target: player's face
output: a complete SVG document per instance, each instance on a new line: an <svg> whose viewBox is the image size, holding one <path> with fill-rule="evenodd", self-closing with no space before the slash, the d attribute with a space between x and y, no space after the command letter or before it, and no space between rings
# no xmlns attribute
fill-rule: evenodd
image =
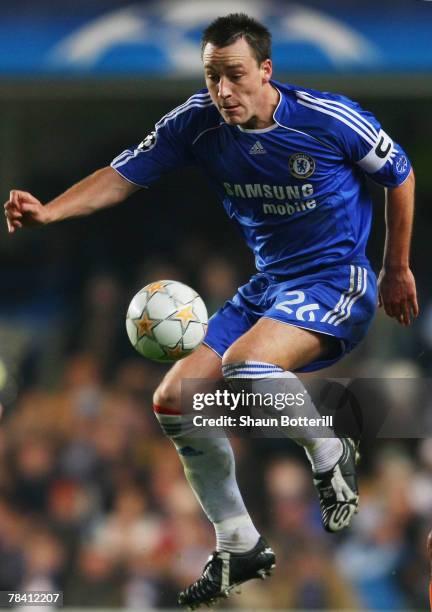
<svg viewBox="0 0 432 612"><path fill-rule="evenodd" d="M267 59L259 65L250 46L245 39L241 38L231 45L224 47L216 47L210 43L205 46L203 56L206 84L213 101L218 108L222 116L227 123L233 125L241 125L255 129L265 127L272 124L275 96L278 97L277 91L268 85L272 72L271 60Z"/></svg>

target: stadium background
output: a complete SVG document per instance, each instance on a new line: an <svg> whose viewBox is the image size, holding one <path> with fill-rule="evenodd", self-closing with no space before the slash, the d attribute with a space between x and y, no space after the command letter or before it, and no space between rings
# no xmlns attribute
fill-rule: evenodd
<svg viewBox="0 0 432 612"><path fill-rule="evenodd" d="M176 454L161 434L151 412L151 393L165 369L136 357L124 333L124 313L130 297L147 282L161 278L180 279L198 289L213 312L253 270L252 259L202 178L192 168L175 174L117 208L98 215L8 237L1 227L0 396L3 412L0 443L0 589L63 589L67 606L151 608L174 607L176 591L198 575L213 543L213 533L184 481ZM365 344L328 374L351 377L429 377L432 366L432 321L430 245L432 52L429 38L432 3L413 0L374 3L336 2L177 2L63 1L58 12L50 2L21 0L0 6L0 173L4 201L11 187L26 189L45 201L110 160L126 146L141 141L160 117L201 86L197 43L202 26L219 14L242 9L263 19L275 33L275 77L346 93L375 113L389 133L407 149L417 173L417 211L412 257L422 310L421 318L407 331L379 312ZM425 537L432 524L432 441L428 439L378 440L368 445L360 471L361 511L349 533L334 537L323 533L307 464L298 448L286 442L234 440L238 459L238 475L251 513L279 554L278 570L271 582L248 584L229 606L244 609L428 609ZM375 270L379 270L384 232L382 192L373 186L376 211L369 251ZM403 412L415 408L415 398L409 393L396 397L387 391Z"/></svg>

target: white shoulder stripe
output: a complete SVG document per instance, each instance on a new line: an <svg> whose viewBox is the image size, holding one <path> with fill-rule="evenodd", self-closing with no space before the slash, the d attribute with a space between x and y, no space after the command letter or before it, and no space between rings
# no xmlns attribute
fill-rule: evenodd
<svg viewBox="0 0 432 612"><path fill-rule="evenodd" d="M190 109L195 107L200 108L204 108L212 105L213 103L209 93L203 93L199 94L196 94L190 97L186 102L172 110L160 119L158 123L155 124L156 131L165 126L167 122ZM136 149L133 151L129 149L124 151L111 162L111 166L115 169L124 165L139 154L150 151L155 145L156 141L152 146L145 149Z"/></svg>
<svg viewBox="0 0 432 612"><path fill-rule="evenodd" d="M210 94L206 93L208 94L197 94L189 98L183 103L170 111L163 117L160 119L162 120L166 117L167 117L174 114L187 105L196 101L207 101L211 99Z"/></svg>
<svg viewBox="0 0 432 612"><path fill-rule="evenodd" d="M213 102L201 103L196 102L188 105L177 112L173 115L165 118L156 124L156 130L157 130L165 126L168 122L182 114L192 108L204 108L208 107L213 106Z"/></svg>
<svg viewBox="0 0 432 612"><path fill-rule="evenodd" d="M354 119L358 120L369 132L370 130L372 136L377 136L378 132L373 124L358 112L346 104L335 100L331 100L314 96L308 92L302 91L297 91L296 94L300 97L307 101L323 105L336 110L340 109L341 113Z"/></svg>
<svg viewBox="0 0 432 612"><path fill-rule="evenodd" d="M135 149L134 151L128 150L124 151L111 162L112 168L118 168L124 165L139 154L146 153L153 149L156 144L156 140L153 145L144 149ZM160 120L156 126L156 131L163 127L171 120L194 107L201 108L209 107L213 105L213 101L201 103L195 101L191 101L193 102L186 105L182 105L181 110L174 109L178 112L176 112L170 116L166 116Z"/></svg>
<svg viewBox="0 0 432 612"><path fill-rule="evenodd" d="M306 101L329 109L344 116L357 125L374 140L378 137L378 133L374 127L359 114L353 111L347 106L340 104L335 107L331 101L310 97L302 93L297 96Z"/></svg>
<svg viewBox="0 0 432 612"><path fill-rule="evenodd" d="M182 104L170 111L160 119L156 125L157 127L159 123L163 122L165 119L175 115L181 110L187 106L195 102L207 102L211 100L210 94L197 94L191 97Z"/></svg>
<svg viewBox="0 0 432 612"><path fill-rule="evenodd" d="M302 100L298 100L298 103L304 106L318 111L322 113L333 117L345 124L360 135L368 144L373 147L375 145L375 141L371 139L369 135L365 133L362 129L335 112L325 108L311 104Z"/></svg>

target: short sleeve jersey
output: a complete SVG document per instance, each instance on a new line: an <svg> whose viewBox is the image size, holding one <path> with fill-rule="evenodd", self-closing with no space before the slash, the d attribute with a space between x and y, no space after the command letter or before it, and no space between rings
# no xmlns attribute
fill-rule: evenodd
<svg viewBox="0 0 432 612"><path fill-rule="evenodd" d="M374 116L349 99L340 95L271 82L279 93L279 102L273 116L274 124L264 129L250 130L226 124L207 91L203 89L166 115L157 123L153 131L137 146L126 150L113 160L112 167L126 179L140 186L146 187L172 169L191 164L197 165L207 176L222 202L229 217L237 223L254 254L257 270L281 276L293 276L319 270L322 266L366 261L365 248L371 225L372 207L366 180L366 174L379 184L391 188L402 184L410 172L411 165L404 151L382 128Z"/></svg>

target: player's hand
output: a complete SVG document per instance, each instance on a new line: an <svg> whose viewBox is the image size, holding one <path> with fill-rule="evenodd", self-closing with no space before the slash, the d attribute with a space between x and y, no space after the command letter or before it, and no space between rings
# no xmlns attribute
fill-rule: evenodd
<svg viewBox="0 0 432 612"><path fill-rule="evenodd" d="M11 190L9 199L4 205L5 214L9 233L13 233L17 230L23 227L38 225L43 225L48 222L46 209L41 202L28 192L17 190Z"/></svg>
<svg viewBox="0 0 432 612"><path fill-rule="evenodd" d="M401 325L406 326L410 325L413 318L417 317L419 313L419 308L417 300L416 284L413 274L409 268L405 268L389 269L383 268L380 273L378 280L379 307L384 307L385 312L391 317L395 318Z"/></svg>

